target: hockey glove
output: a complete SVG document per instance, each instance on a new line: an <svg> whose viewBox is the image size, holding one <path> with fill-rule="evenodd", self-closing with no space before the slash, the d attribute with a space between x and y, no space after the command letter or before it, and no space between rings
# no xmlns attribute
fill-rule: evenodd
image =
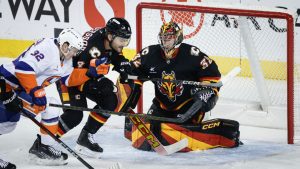
<svg viewBox="0 0 300 169"><path fill-rule="evenodd" d="M207 112L211 110L215 106L218 99L217 91L214 90L210 87L196 87L198 88L193 88L191 91L191 93L195 102L199 100L203 102L201 109L202 112Z"/></svg>
<svg viewBox="0 0 300 169"><path fill-rule="evenodd" d="M99 59L92 59L90 62L89 70L88 70L86 75L89 77L94 78L96 78L100 76L100 75L104 75L108 74L110 66L111 65L107 64L108 59L107 57L103 57Z"/></svg>
<svg viewBox="0 0 300 169"><path fill-rule="evenodd" d="M37 86L32 89L31 89L29 94L32 98L32 100L33 104L38 106L38 109L42 111L43 110L45 110L47 102L45 90L40 86Z"/></svg>
<svg viewBox="0 0 300 169"><path fill-rule="evenodd" d="M85 93L95 94L103 96L105 96L109 95L113 93L115 89L115 87L112 81L107 78L103 76L97 79L92 79L88 81L84 84L83 89Z"/></svg>
<svg viewBox="0 0 300 169"><path fill-rule="evenodd" d="M125 83L129 83L128 76L128 74L132 74L132 63L127 61L123 61L121 62L117 65L114 65L114 69L112 69L120 73L120 83L124 84Z"/></svg>
<svg viewBox="0 0 300 169"><path fill-rule="evenodd" d="M1 97L1 93L4 93L6 90L6 83L4 78L0 73L0 99Z"/></svg>
<svg viewBox="0 0 300 169"><path fill-rule="evenodd" d="M131 63L127 61L123 61L121 62L117 65L114 65L114 70L120 73L124 73L131 74L132 70Z"/></svg>
<svg viewBox="0 0 300 169"><path fill-rule="evenodd" d="M13 91L9 91L11 92L7 92L0 94L1 95L0 99L1 99L2 102L3 100L3 105L5 106L6 110L10 112L17 113L21 111L23 107L22 101L18 98L16 93Z"/></svg>

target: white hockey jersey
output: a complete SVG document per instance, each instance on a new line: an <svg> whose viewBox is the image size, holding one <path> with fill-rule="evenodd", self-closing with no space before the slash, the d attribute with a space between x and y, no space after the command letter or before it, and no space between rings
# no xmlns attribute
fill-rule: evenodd
<svg viewBox="0 0 300 169"><path fill-rule="evenodd" d="M56 39L50 38L46 38L38 41L31 46L25 51L16 59L9 63L3 64L0 68L1 73L2 73L6 80L6 82L14 88L19 88L25 90L28 94L32 88L36 86L46 86L57 78L64 77L65 79L69 76L73 69L72 63L72 59L61 61Z"/></svg>

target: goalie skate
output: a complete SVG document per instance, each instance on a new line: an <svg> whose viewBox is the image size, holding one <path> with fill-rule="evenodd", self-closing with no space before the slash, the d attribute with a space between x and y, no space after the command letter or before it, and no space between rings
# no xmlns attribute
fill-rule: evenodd
<svg viewBox="0 0 300 169"><path fill-rule="evenodd" d="M63 165L67 164L68 155L58 150L57 150L51 146L42 144L40 135L38 135L38 137L32 146L29 151L29 154L30 160L37 164L42 165L54 166L57 165Z"/></svg>
<svg viewBox="0 0 300 169"><path fill-rule="evenodd" d="M93 134L89 133L85 130L83 129L77 141L77 145L76 145L75 149L78 153L88 157L95 158L100 158L101 154L103 151L103 150L95 141L93 137Z"/></svg>

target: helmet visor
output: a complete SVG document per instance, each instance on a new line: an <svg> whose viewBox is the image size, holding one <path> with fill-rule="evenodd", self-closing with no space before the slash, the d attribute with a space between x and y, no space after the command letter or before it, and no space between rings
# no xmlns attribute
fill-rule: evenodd
<svg viewBox="0 0 300 169"><path fill-rule="evenodd" d="M121 46L126 47L129 45L131 38L125 38L117 36L114 38L114 41Z"/></svg>
<svg viewBox="0 0 300 169"><path fill-rule="evenodd" d="M172 49L175 45L176 37L173 33L163 33L165 34L160 34L159 39L160 37L161 45L162 45L164 49L168 50Z"/></svg>

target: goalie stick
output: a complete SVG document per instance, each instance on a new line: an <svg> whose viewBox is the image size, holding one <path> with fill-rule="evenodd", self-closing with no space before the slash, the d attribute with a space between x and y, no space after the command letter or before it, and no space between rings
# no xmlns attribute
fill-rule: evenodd
<svg viewBox="0 0 300 169"><path fill-rule="evenodd" d="M200 82L196 81L180 80L173 80L157 78L142 77L130 75L128 75L128 79L135 80L150 81L163 82L180 83L187 85L200 86L216 87L220 87L223 86L223 85L222 81L216 83Z"/></svg>
<svg viewBox="0 0 300 169"><path fill-rule="evenodd" d="M165 146L163 146L153 133L148 129L144 123L140 118L141 117L145 119L164 121L176 123L177 122L177 118L175 119L149 115L145 114L137 114L131 109L129 109L129 113L123 112L116 112L107 110L99 109L94 109L82 107L70 106L49 103L49 106L63 108L63 109L67 109L83 111L90 111L104 113L122 116L126 116L130 118L130 119L133 123L143 135L151 146L158 154L163 155L169 155L174 153L184 148L188 145L188 140L186 139L181 140L178 142L171 145Z"/></svg>
<svg viewBox="0 0 300 169"><path fill-rule="evenodd" d="M115 112L106 110L98 109L93 109L81 107L71 106L62 105L54 104L50 103L49 106L62 108L64 109L68 109L84 111L91 111L104 113L118 115L123 115L128 116L133 123L143 135L151 146L158 154L163 155L169 155L179 151L184 148L188 146L188 141L186 138L181 140L180 141L170 145L166 146L162 145L160 142L152 132L148 129L144 123L139 117L142 117L146 119L158 120L163 121L168 120L173 122L177 122L177 119L160 117L156 116L153 116L145 114L135 114L135 113L131 108L130 111L132 113L119 112Z"/></svg>
<svg viewBox="0 0 300 169"><path fill-rule="evenodd" d="M135 117L133 116L138 117L150 120L155 120L168 122L177 123L181 123L185 117L173 118L162 117L145 114L133 114L125 112L119 111L121 112L117 112L100 109L94 109L82 107L73 106L61 105L57 104L49 103L49 106L62 108L65 109L69 109L83 111L91 111L105 113L115 115L124 116L131 117L129 116ZM228 81L234 77L240 72L241 68L239 67L235 67L228 73L223 77L222 76L222 81L224 81L224 85L226 83L228 83ZM222 83L212 83L215 84L222 85ZM163 79L157 79L159 78L155 79L160 81ZM130 76L133 77L137 78L137 76ZM182 80L177 80L178 82ZM167 80L165 81L169 81L171 80ZM203 82L198 82L201 83ZM149 78L148 80L150 80Z"/></svg>
<svg viewBox="0 0 300 169"><path fill-rule="evenodd" d="M137 116L129 116L129 118L132 122L145 138L152 148L160 155L169 155L177 152L188 146L188 140L189 139L185 138L173 144L165 146L163 145L151 131L151 130L147 128L144 122ZM128 111L132 114L136 114L130 107Z"/></svg>
<svg viewBox="0 0 300 169"><path fill-rule="evenodd" d="M237 67L235 67L223 77L222 77L220 82L214 83L208 83L195 81L181 80L175 80L163 79L157 78L141 77L132 75L128 75L128 79L135 80L151 81L166 82L181 83L189 85L200 86L218 87L222 87L226 82L227 84L229 80L236 76L240 73L241 69L238 65Z"/></svg>
<svg viewBox="0 0 300 169"><path fill-rule="evenodd" d="M181 118L172 118L156 116L151 115L147 114L134 114L126 112L117 112L101 109L97 109L81 107L65 105L56 104L52 103L49 103L49 106L53 107L57 107L65 109L75 110L82 111L91 111L96 112L109 114L114 115L130 117L138 117L149 120L165 121L166 122L179 123Z"/></svg>

